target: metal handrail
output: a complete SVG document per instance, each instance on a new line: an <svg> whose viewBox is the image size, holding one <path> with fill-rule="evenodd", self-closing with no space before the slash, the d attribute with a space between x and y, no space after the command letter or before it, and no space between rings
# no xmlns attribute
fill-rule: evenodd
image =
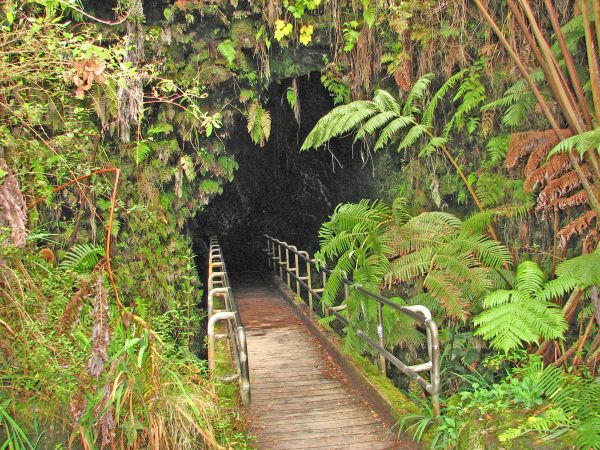
<svg viewBox="0 0 600 450"><path fill-rule="evenodd" d="M356 284L346 276L343 278L344 294L344 299L347 300L350 286L377 302L378 311L377 342L361 330L356 330L356 334L379 353L379 367L382 372L386 374L386 360L419 384L423 389L431 395L434 413L437 417L440 413L439 393L440 389L440 352L438 328L428 308L422 305L406 306L401 306L382 296L366 289L360 284ZM324 266L319 264L304 251L300 251L295 247L268 235L263 235L267 240L267 248L263 250L268 257L269 268L279 275L281 279L287 282L288 287L292 289L292 279L295 280L295 293L300 296L303 288L307 291L309 308L314 312L314 297L320 301L331 270ZM383 306L387 306L411 318L424 326L427 338L429 361L420 364L409 366L405 364L389 351L385 347L383 323ZM325 307L326 312L333 315L347 326L350 319L340 314L346 309L345 305L334 307ZM312 270L321 275L321 288L313 288ZM430 371L429 382L417 373L424 371ZM305 262L304 275L300 269L300 258ZM294 255L292 264L290 253Z"/></svg>
<svg viewBox="0 0 600 450"><path fill-rule="evenodd" d="M239 380L242 401L245 405L249 405L251 400L246 333L232 290L221 249L216 238L212 237L210 241L208 264L208 273L207 282L208 294L207 298L208 308L208 362L209 370L212 376L216 368L215 351L216 338L227 337L234 357L237 373L234 377ZM228 333L223 335L216 335L215 326L218 321L226 321ZM222 309L215 309L215 300L220 297ZM223 377L227 380L231 377Z"/></svg>

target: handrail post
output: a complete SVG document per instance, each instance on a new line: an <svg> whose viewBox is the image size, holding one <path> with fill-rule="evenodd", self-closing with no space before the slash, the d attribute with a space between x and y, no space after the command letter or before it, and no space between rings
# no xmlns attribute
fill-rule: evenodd
<svg viewBox="0 0 600 450"><path fill-rule="evenodd" d="M433 411L436 418L440 416L440 403L439 399L440 381L440 358L439 337L439 333L437 325L433 320L429 318L424 322L428 332L428 336L431 336L431 364L432 364L430 372L431 384L432 388L431 390Z"/></svg>
<svg viewBox="0 0 600 450"><path fill-rule="evenodd" d="M377 340L372 339L370 335L359 329L355 331L357 336L364 340L372 348L377 352L376 364L383 374L387 376L387 362L397 368L404 374L412 379L427 392L431 395L434 415L438 418L440 413L440 356L439 331L429 309L423 305L401 306L380 294L364 288L361 284L351 281L346 273L343 273L343 286L344 304L327 308L321 303L324 313L328 310L344 323L350 323L350 313L347 302L350 295L350 287L354 289L377 302ZM273 264L276 274L279 265L279 275L282 281L287 281L288 288L292 289L291 282L292 275L296 278L296 294L301 295L303 286L308 289L308 303L310 308L314 313L314 297L322 298L327 284L329 271L325 264L317 263L316 259L311 259L308 253L277 239L265 235L269 241L273 243L273 251L268 244L267 255L272 255ZM395 311L403 313L424 326L427 336L427 346L429 361L409 366L404 363L391 352L385 348L385 332L383 306L387 306ZM313 288L313 270L321 277L322 287ZM299 267L299 256L306 261L306 276L301 276L301 271ZM423 371L430 371L430 382L418 374ZM295 267L292 267L289 254L292 250L294 254ZM346 309L346 318L342 317L338 312ZM285 247L286 258L283 262L283 246ZM285 266L286 280L282 275ZM277 247L277 257L275 251L275 243ZM218 262L213 265L218 268Z"/></svg>
<svg viewBox="0 0 600 450"><path fill-rule="evenodd" d="M245 405L249 405L251 401L250 386L250 381L248 361L247 342L245 330L242 326L238 326L237 331L239 347L240 361L240 376L241 394L242 400Z"/></svg>
<svg viewBox="0 0 600 450"><path fill-rule="evenodd" d="M214 297L217 295L227 296L229 293L229 289L226 287L217 287L219 288L214 288L209 291L207 300L208 308L208 318L212 317L214 310Z"/></svg>
<svg viewBox="0 0 600 450"><path fill-rule="evenodd" d="M286 245L285 250L286 256L286 260L285 265L287 282L288 288L292 289L291 288L291 284L290 257L289 246Z"/></svg>
<svg viewBox="0 0 600 450"><path fill-rule="evenodd" d="M309 256L308 258L307 256L306 263L307 276L308 296L309 307L311 311L312 313L313 311L313 299L312 278L312 272L311 274L312 268Z"/></svg>
<svg viewBox="0 0 600 450"><path fill-rule="evenodd" d="M233 295L221 249L215 237L210 240L208 276L207 284L209 288L207 301L209 318L207 326L208 348L208 361L209 373L213 375L216 368L216 341L215 326L218 321L226 321L227 332L223 337L228 337L231 353L233 357L237 374L239 379L240 391L242 400L247 406L250 402L250 384L246 336L242 321ZM223 296L223 309L215 312L214 304L216 295ZM219 267L219 271L214 270ZM219 287L215 287L218 282Z"/></svg>
<svg viewBox="0 0 600 450"><path fill-rule="evenodd" d="M283 257L282 250L282 246L281 242L278 242L278 254L279 262L278 260L280 277L283 281L283 270L282 255Z"/></svg>
<svg viewBox="0 0 600 450"><path fill-rule="evenodd" d="M301 293L300 288L300 277L299 260L299 256L297 252L295 252L294 255L295 264L296 284L296 293L299 297Z"/></svg>
<svg viewBox="0 0 600 450"><path fill-rule="evenodd" d="M350 321L350 314L349 310L347 306L347 302L349 297L349 280L348 280L346 272L344 272L343 275L343 285L344 297L344 301L346 304L346 310L345 308L346 313L346 317L349 323Z"/></svg>
<svg viewBox="0 0 600 450"><path fill-rule="evenodd" d="M324 295L326 285L327 283L327 274L326 272L322 270L321 273L322 279L322 283L323 293ZM323 314L325 314L325 307L322 301L321 304L321 305L323 309Z"/></svg>
<svg viewBox="0 0 600 450"><path fill-rule="evenodd" d="M233 319L235 314L232 312L227 311L223 311L215 314L211 316L208 322L207 330L208 338L208 362L209 370L212 375L216 367L215 352L215 325L217 321L224 320L229 320Z"/></svg>
<svg viewBox="0 0 600 450"><path fill-rule="evenodd" d="M378 335L379 345L383 348L385 348L384 330L383 319L383 305L377 301L378 316L377 335ZM380 351L379 356L379 367L381 371L385 376L386 373L386 358Z"/></svg>
<svg viewBox="0 0 600 450"><path fill-rule="evenodd" d="M271 252L271 242L269 238L267 237L265 237L267 241L267 247L268 265L269 269L272 269L272 264L273 264Z"/></svg>

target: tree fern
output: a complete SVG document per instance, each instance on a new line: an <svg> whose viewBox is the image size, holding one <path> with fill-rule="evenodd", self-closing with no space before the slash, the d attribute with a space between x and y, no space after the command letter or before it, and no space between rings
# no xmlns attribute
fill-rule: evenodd
<svg viewBox="0 0 600 450"><path fill-rule="evenodd" d="M482 234L472 232L469 227L454 215L443 212L427 212L401 221L390 228L390 233L393 237L390 245L394 251L394 258L384 279L390 285L400 282L414 284L438 304L447 316L465 320L471 308L471 297L483 296L498 285L494 273L510 262L510 256L506 247Z"/></svg>
<svg viewBox="0 0 600 450"><path fill-rule="evenodd" d="M517 270L514 290L497 290L486 296L483 303L485 311L472 320L477 327L475 334L481 336L490 342L492 347L506 352L521 347L526 343L534 343L542 339L561 339L568 326L559 308L554 304L549 302L545 293L545 276L535 262L527 261L520 264Z"/></svg>
<svg viewBox="0 0 600 450"><path fill-rule="evenodd" d="M88 243L74 245L69 252L66 253L60 264L60 267L65 270L70 270L83 273L92 271L96 266L101 258L105 256L104 248L99 246L94 246Z"/></svg>
<svg viewBox="0 0 600 450"><path fill-rule="evenodd" d="M390 208L381 203L364 200L356 204L342 204L337 207L330 221L323 224L320 230L320 249L315 256L321 263L329 261L334 263L323 293L322 302L329 307L339 302L338 297L343 288L343 283L346 276L372 292L378 293L383 278L389 266L388 257L390 253L388 228L393 216ZM361 351L371 351L355 333L358 328L376 340L377 334L377 303L351 286L348 298L345 303L350 320L345 340L346 346ZM406 317L386 307L384 311L384 326L386 342L393 345L405 342L422 343L421 335L415 331L415 325ZM398 302L403 304L403 300L397 298Z"/></svg>

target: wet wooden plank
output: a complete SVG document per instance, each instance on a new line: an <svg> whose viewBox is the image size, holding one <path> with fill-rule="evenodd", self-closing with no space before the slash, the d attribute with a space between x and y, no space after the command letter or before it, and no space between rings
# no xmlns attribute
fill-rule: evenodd
<svg viewBox="0 0 600 450"><path fill-rule="evenodd" d="M400 448L398 443L359 393L348 384L342 370L296 317L288 305L259 278L240 280L234 279L233 289L247 332L252 395L252 403L247 412L250 432L256 437L259 450L294 449L359 449L377 450Z"/></svg>

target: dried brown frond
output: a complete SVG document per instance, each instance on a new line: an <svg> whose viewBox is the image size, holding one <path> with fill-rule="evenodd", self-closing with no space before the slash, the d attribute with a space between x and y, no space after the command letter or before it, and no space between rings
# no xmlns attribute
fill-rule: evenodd
<svg viewBox="0 0 600 450"><path fill-rule="evenodd" d="M577 173L573 171L570 171L556 179L550 181L540 193L537 201L536 212L550 208L552 206L558 201L559 197L562 197L581 186L581 181ZM588 179L592 176L591 171L588 165L586 164L581 165L582 172Z"/></svg>
<svg viewBox="0 0 600 450"><path fill-rule="evenodd" d="M7 228L11 231L10 239L10 243L16 247L21 248L25 246L27 235L28 234L26 226L27 220L26 206L24 198L19 188L17 179L9 169L5 160L0 157L0 170L6 173L5 177L0 183L0 228Z"/></svg>
<svg viewBox="0 0 600 450"><path fill-rule="evenodd" d="M525 173L528 174L539 168L545 161L549 152L554 146L560 142L552 130L550 134L546 134L540 137L537 141L536 147L530 155L525 168ZM561 140L571 135L570 130L562 130L561 134L562 134Z"/></svg>
<svg viewBox="0 0 600 450"><path fill-rule="evenodd" d="M361 98L365 93L370 92L373 85L373 80L380 71L382 51L381 53L381 47L377 41L373 27L363 27L360 33L355 46L352 52L352 71L350 75L350 85L354 99Z"/></svg>
<svg viewBox="0 0 600 450"><path fill-rule="evenodd" d="M495 114L494 110L487 110L483 112L482 117L481 124L482 132L484 137L487 137L494 126Z"/></svg>
<svg viewBox="0 0 600 450"><path fill-rule="evenodd" d="M88 362L88 372L94 377L99 378L104 369L104 365L108 358L108 348L110 341L108 292L104 285L104 272L99 272L97 279L95 289L96 290L93 302L94 309L93 314L92 339L92 353Z"/></svg>
<svg viewBox="0 0 600 450"><path fill-rule="evenodd" d="M114 404L109 404L111 399L112 387L111 383L106 383L103 389L103 397L96 407L94 413L95 417L98 419L96 427L102 437L100 444L100 449L106 448L112 443L114 446L116 424L115 419L115 408Z"/></svg>
<svg viewBox="0 0 600 450"><path fill-rule="evenodd" d="M87 405L87 401L84 396L82 391L77 391L74 396L68 404L67 407L75 423L78 423L85 411Z"/></svg>
<svg viewBox="0 0 600 450"><path fill-rule="evenodd" d="M457 61L460 50L460 45L454 42L449 43L449 49L444 58L443 70L447 77L450 77L454 72L454 67Z"/></svg>
<svg viewBox="0 0 600 450"><path fill-rule="evenodd" d="M583 241L583 253L588 254L594 252L600 242L600 234L597 227L589 232L586 236Z"/></svg>
<svg viewBox="0 0 600 450"><path fill-rule="evenodd" d="M582 190L569 197L556 200L554 206L559 209L563 210L567 208L581 205L586 203L588 199L587 191Z"/></svg>
<svg viewBox="0 0 600 450"><path fill-rule="evenodd" d="M521 220L519 227L519 238L521 242L521 243L525 243L529 241L530 233L528 220Z"/></svg>
<svg viewBox="0 0 600 450"><path fill-rule="evenodd" d="M542 185L555 178L565 171L571 169L571 163L567 154L560 154L553 157L545 164L527 175L524 184L524 188L525 192L532 192L538 185Z"/></svg>
<svg viewBox="0 0 600 450"><path fill-rule="evenodd" d="M80 289L76 292L66 306L60 321L58 332L61 334L70 331L74 328L79 320L79 317L83 306L84 300L90 295L90 289L88 284L84 283Z"/></svg>
<svg viewBox="0 0 600 450"><path fill-rule="evenodd" d="M578 235L582 235L590 226L593 221L596 220L596 213L593 211L587 211L576 219L568 224L564 227L558 232L558 236L560 241L560 247L565 248L572 237Z"/></svg>
<svg viewBox="0 0 600 450"><path fill-rule="evenodd" d="M263 16L271 27L277 19L279 19L282 13L282 0L271 0L265 1L263 0L263 7L262 5Z"/></svg>
<svg viewBox="0 0 600 450"><path fill-rule="evenodd" d="M89 91L92 87L95 80L97 84L103 84L106 79L105 75L103 73L106 66L103 61L94 57L71 62L72 65L75 71L66 71L63 75L64 79L73 83L76 88L75 95L78 98L83 98L86 91Z"/></svg>
<svg viewBox="0 0 600 450"><path fill-rule="evenodd" d="M534 131L529 131L514 133L509 136L509 145L505 163L508 169L512 169L521 158L528 155L537 150L539 146L546 146L551 144L548 150L558 143L558 140L553 130L546 130L540 131L532 130ZM561 134L564 134L564 138L570 136L570 130L561 130Z"/></svg>
<svg viewBox="0 0 600 450"><path fill-rule="evenodd" d="M412 70L412 65L410 59L407 58L400 62L397 66L394 72L394 78L395 82L399 89L405 92L408 92L412 86L412 80L411 76Z"/></svg>

